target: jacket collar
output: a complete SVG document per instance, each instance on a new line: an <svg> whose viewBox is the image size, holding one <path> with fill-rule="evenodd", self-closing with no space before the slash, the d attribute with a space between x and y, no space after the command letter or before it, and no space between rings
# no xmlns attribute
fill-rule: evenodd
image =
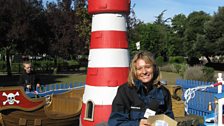
<svg viewBox="0 0 224 126"><path fill-rule="evenodd" d="M137 80L135 80L135 85L137 89L137 91L141 91L140 90L142 91L143 87L144 89L146 85L147 87L147 88L149 91L153 89L155 87L151 84L144 85L141 81Z"/></svg>

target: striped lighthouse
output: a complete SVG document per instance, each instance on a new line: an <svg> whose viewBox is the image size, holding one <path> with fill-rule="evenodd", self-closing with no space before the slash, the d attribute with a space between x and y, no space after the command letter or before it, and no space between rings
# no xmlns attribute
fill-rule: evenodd
<svg viewBox="0 0 224 126"><path fill-rule="evenodd" d="M88 12L93 15L92 20L92 25L91 36L87 74L86 83L85 89L83 97L83 102L81 116L81 126L94 126L103 122L107 122L109 118L112 108L112 102L116 94L118 87L126 82L127 82L129 62L128 42L127 38L126 19L128 13L129 15L130 7L130 0L88 0Z"/></svg>

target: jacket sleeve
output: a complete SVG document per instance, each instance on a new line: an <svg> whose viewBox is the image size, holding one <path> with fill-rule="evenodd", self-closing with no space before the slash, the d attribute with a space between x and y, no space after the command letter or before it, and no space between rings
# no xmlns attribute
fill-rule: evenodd
<svg viewBox="0 0 224 126"><path fill-rule="evenodd" d="M139 126L139 120L134 120L130 119L129 114L129 107L127 106L130 104L126 102L128 102L128 98L126 94L125 93L124 88L121 88L119 87L116 95L113 101L112 106L112 112L109 119L108 124L110 126Z"/></svg>
<svg viewBox="0 0 224 126"><path fill-rule="evenodd" d="M112 112L110 116L110 118L108 122L108 125L111 126L139 126L139 121L141 120L129 120L128 115L129 114L125 114L120 112Z"/></svg>

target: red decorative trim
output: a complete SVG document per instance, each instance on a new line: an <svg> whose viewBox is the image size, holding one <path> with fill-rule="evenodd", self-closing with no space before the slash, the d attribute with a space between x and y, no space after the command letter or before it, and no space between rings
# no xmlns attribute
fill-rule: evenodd
<svg viewBox="0 0 224 126"><path fill-rule="evenodd" d="M128 43L127 39L128 40L126 31L96 31L91 33L91 38L90 49L97 48L128 48Z"/></svg>
<svg viewBox="0 0 224 126"><path fill-rule="evenodd" d="M91 14L97 13L108 12L128 12L129 14L130 8L130 0L88 0L88 12Z"/></svg>
<svg viewBox="0 0 224 126"><path fill-rule="evenodd" d="M119 86L127 82L128 74L128 67L123 67L125 68L88 68L87 73L86 84L92 86L107 86L112 87Z"/></svg>

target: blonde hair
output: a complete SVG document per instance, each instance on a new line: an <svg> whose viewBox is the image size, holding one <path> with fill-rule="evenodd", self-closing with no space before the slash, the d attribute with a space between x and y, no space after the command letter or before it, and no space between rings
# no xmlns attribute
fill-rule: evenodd
<svg viewBox="0 0 224 126"><path fill-rule="evenodd" d="M28 61L24 61L23 64L24 68L26 64L32 65L32 63Z"/></svg>
<svg viewBox="0 0 224 126"><path fill-rule="evenodd" d="M153 54L147 51L140 51L136 53L132 59L130 64L129 71L128 80L128 84L130 87L134 87L135 86L136 74L136 68L135 64L137 61L137 60L141 59L145 61L145 62L153 65L153 77L152 82L153 82L158 78L159 72L157 67L155 63L155 61L153 57Z"/></svg>

